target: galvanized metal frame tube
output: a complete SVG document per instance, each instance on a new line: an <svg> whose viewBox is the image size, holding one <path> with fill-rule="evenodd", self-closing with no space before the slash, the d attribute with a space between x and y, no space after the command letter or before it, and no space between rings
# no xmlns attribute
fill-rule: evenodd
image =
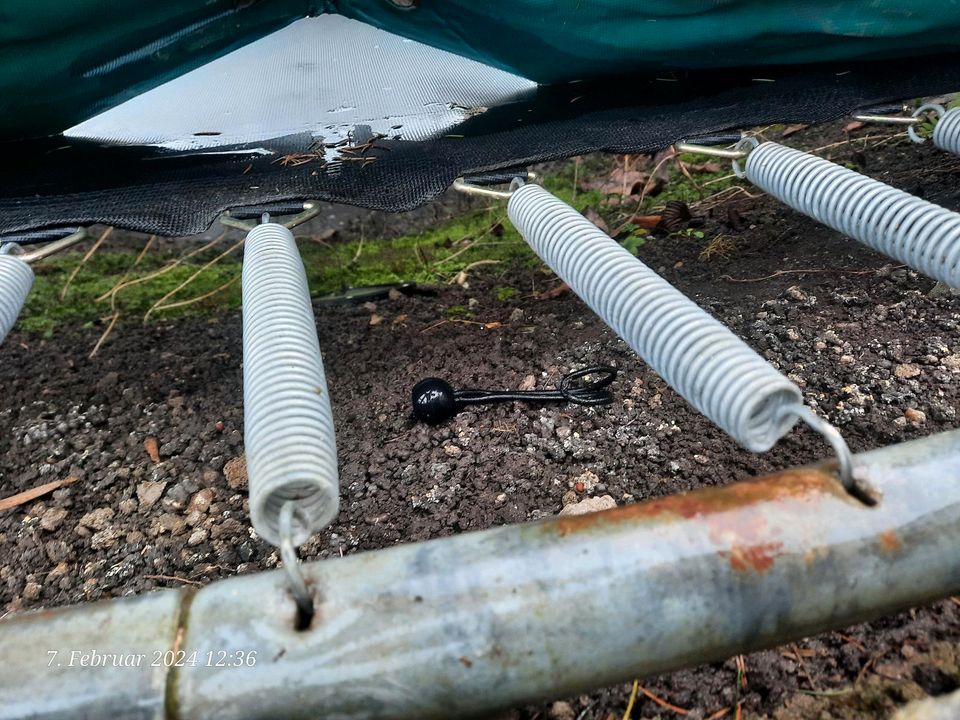
<svg viewBox="0 0 960 720"><path fill-rule="evenodd" d="M851 499L827 468L798 469L729 486L662 498L591 515L558 518L414 544L303 566L317 609L312 625L302 633L294 630L295 607L282 572L227 579L200 590L183 604L176 646L199 660L169 670L166 719L238 720L252 718L453 718L581 691L622 680L697 664L838 627L960 591L960 430L856 456L855 472L883 495L874 508ZM129 670L117 669L110 677L80 668L53 674L45 668L47 649L92 646L132 629L114 614L115 627L92 618L105 616L102 606L16 617L0 622L0 654L8 668L0 677L0 718L26 717L28 709L45 718L79 717L105 682L105 707L116 708L131 695L120 687ZM116 718L162 717L149 690L146 706L131 702ZM34 631L70 614L72 633L64 640L45 630L40 644ZM82 698L73 694L84 682L88 689ZM256 655L252 666L236 654Z"/></svg>

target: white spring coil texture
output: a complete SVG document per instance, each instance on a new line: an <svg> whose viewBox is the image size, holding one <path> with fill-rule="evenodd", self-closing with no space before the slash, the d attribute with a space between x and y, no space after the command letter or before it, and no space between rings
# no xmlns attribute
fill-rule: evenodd
<svg viewBox="0 0 960 720"><path fill-rule="evenodd" d="M293 543L299 544L334 520L338 512L339 487L334 425L305 271L292 233L281 225L268 223L256 226L247 236L242 275L243 327L244 436L252 523L259 535L275 545L279 545L278 521L281 507L288 499L297 502L293 525Z"/></svg>
<svg viewBox="0 0 960 720"><path fill-rule="evenodd" d="M679 394L744 447L754 452L768 451L793 425L798 417L790 409L802 405L801 391L727 328L651 270L583 216L539 186L529 184L516 189L507 205L510 219L534 250L589 306Z"/></svg>
<svg viewBox="0 0 960 720"><path fill-rule="evenodd" d="M0 342L1 344L15 323L34 281L34 274L29 264L14 255L0 254Z"/></svg>
<svg viewBox="0 0 960 720"><path fill-rule="evenodd" d="M941 149L960 156L960 108L953 108L944 113L939 119L934 128L932 140L935 145Z"/></svg>
<svg viewBox="0 0 960 720"><path fill-rule="evenodd" d="M751 182L796 210L876 250L952 287L960 286L960 215L826 160L773 142L764 142L750 152L746 159L745 174Z"/></svg>

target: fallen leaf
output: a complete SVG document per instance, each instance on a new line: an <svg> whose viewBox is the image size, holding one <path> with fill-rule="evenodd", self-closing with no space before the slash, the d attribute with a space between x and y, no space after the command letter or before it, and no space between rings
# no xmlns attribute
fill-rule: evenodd
<svg viewBox="0 0 960 720"><path fill-rule="evenodd" d="M588 208L583 212L584 217L590 221L602 231L609 234L609 227L602 217L592 208Z"/></svg>
<svg viewBox="0 0 960 720"><path fill-rule="evenodd" d="M160 459L157 439L151 436L146 438L144 442L144 447L149 456L154 463L159 463Z"/></svg>
<svg viewBox="0 0 960 720"><path fill-rule="evenodd" d="M564 282L550 289L540 293L537 297L541 300L551 299L559 297L570 291L570 286Z"/></svg>
<svg viewBox="0 0 960 720"><path fill-rule="evenodd" d="M498 321L488 322L484 324L484 328L489 330L490 329L496 329L501 327L502 323Z"/></svg>
<svg viewBox="0 0 960 720"><path fill-rule="evenodd" d="M396 316L393 321L393 324L396 325L404 322L408 319L408 315L406 314L403 314Z"/></svg>
<svg viewBox="0 0 960 720"><path fill-rule="evenodd" d="M677 153L674 147L670 146L657 153L653 158L654 172L645 185L643 191L644 196L658 194L666 185L669 179L669 161L676 157Z"/></svg>
<svg viewBox="0 0 960 720"><path fill-rule="evenodd" d="M703 163L682 163L683 165L688 171L698 173L718 173L723 171L723 166L716 162L708 161Z"/></svg>
<svg viewBox="0 0 960 720"><path fill-rule="evenodd" d="M808 127L808 124L794 124L786 127L782 132L781 136L785 138Z"/></svg>
<svg viewBox="0 0 960 720"><path fill-rule="evenodd" d="M22 492L6 498L0 499L0 511L12 509L35 499L66 485L76 482L79 478L75 476L69 476L63 479L50 482Z"/></svg>
<svg viewBox="0 0 960 720"><path fill-rule="evenodd" d="M371 315L369 322L370 325L373 326L379 325L385 319L380 315L375 313Z"/></svg>
<svg viewBox="0 0 960 720"><path fill-rule="evenodd" d="M855 131L861 129L866 126L866 122L855 120L847 124L844 128L846 132L850 132Z"/></svg>
<svg viewBox="0 0 960 720"><path fill-rule="evenodd" d="M647 180L647 174L635 169L625 170L621 165L611 171L606 177L595 180L585 180L581 182L581 187L586 190L597 190L606 195L626 196L633 195Z"/></svg>
<svg viewBox="0 0 960 720"><path fill-rule="evenodd" d="M630 220L631 223L641 228L651 230L656 228L661 223L662 219L662 215L635 215Z"/></svg>

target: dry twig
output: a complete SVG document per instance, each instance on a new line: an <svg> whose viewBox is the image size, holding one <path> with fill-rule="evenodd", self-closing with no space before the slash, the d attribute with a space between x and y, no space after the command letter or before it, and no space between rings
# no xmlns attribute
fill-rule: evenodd
<svg viewBox="0 0 960 720"><path fill-rule="evenodd" d="M0 511L12 509L35 499L66 485L76 482L79 478L75 476L69 476L63 479L50 482L2 499L0 499Z"/></svg>

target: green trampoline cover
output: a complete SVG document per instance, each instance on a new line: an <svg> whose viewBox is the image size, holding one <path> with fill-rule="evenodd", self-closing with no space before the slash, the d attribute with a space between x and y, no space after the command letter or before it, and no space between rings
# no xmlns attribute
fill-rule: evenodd
<svg viewBox="0 0 960 720"><path fill-rule="evenodd" d="M549 85L613 75L660 76L681 70L854 61L903 57L905 62L923 55L957 51L960 26L960 3L933 3L926 0L872 0L868 2L825 0L782 2L758 0L508 0L481 3L474 0L342 0L322 3L299 0L177 0L135 4L114 0L5 0L0 6L0 140L55 133L309 14L338 13Z"/></svg>

